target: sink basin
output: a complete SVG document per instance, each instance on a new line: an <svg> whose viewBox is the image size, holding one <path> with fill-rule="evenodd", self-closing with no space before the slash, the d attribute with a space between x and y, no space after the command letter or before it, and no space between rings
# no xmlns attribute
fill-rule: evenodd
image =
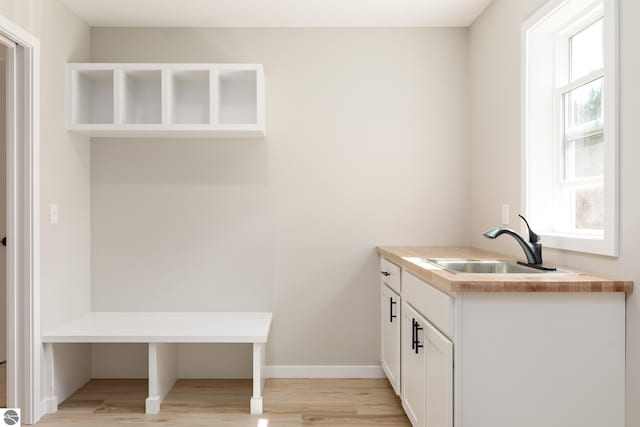
<svg viewBox="0 0 640 427"><path fill-rule="evenodd" d="M542 270L518 264L516 262L496 260L479 260L457 259L425 259L425 261L438 266L454 274L462 273L473 274L546 274L559 273L570 274L570 272L559 270L550 271Z"/></svg>

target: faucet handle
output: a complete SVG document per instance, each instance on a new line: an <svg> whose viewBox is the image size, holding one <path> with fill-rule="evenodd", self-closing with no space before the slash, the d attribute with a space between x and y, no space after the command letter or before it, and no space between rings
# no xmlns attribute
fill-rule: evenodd
<svg viewBox="0 0 640 427"><path fill-rule="evenodd" d="M527 227L529 234L529 239L530 243L537 243L541 241L541 237L532 230L528 222L524 216L520 214L518 216L524 221Z"/></svg>

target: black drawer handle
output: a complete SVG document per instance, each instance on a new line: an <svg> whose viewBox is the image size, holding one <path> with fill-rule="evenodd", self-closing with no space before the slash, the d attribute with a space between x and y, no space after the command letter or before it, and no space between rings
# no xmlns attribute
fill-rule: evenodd
<svg viewBox="0 0 640 427"><path fill-rule="evenodd" d="M385 276L386 277L390 276L392 274L386 271L381 271L381 274Z"/></svg>
<svg viewBox="0 0 640 427"><path fill-rule="evenodd" d="M419 355L419 348L423 348L423 344L421 344L418 338L418 331L423 330L423 329L418 322L414 319L412 319L413 321L413 336L412 349L416 351L414 352Z"/></svg>
<svg viewBox="0 0 640 427"><path fill-rule="evenodd" d="M398 303L395 301L393 301L393 297L390 297L390 323L393 323L393 319L397 317L397 315L394 315L393 312L393 306Z"/></svg>
<svg viewBox="0 0 640 427"><path fill-rule="evenodd" d="M412 350L416 349L415 348L416 340L416 322L414 318L412 318Z"/></svg>

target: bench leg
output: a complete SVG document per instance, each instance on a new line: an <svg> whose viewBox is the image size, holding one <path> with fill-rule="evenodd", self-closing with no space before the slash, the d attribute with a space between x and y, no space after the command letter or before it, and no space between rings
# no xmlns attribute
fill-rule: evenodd
<svg viewBox="0 0 640 427"><path fill-rule="evenodd" d="M264 386L264 376L265 354L265 343L253 343L253 395L250 402L250 410L251 414L258 415L262 414L263 410L263 403L262 394Z"/></svg>
<svg viewBox="0 0 640 427"><path fill-rule="evenodd" d="M44 354L46 367L45 380L45 412L48 414L56 413L58 408L58 402L57 397L55 394L54 371L54 343L44 343Z"/></svg>
<svg viewBox="0 0 640 427"><path fill-rule="evenodd" d="M158 414L160 411L160 405L176 381L178 376L178 344L149 343L149 395L146 401L146 414Z"/></svg>

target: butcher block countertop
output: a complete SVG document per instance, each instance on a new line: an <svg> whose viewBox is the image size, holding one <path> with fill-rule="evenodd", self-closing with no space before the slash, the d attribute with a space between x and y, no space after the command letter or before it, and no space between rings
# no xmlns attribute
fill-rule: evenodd
<svg viewBox="0 0 640 427"><path fill-rule="evenodd" d="M424 261L425 258L438 259L471 259L506 260L515 261L515 258L474 248L454 247L392 247L382 246L377 248L378 253L404 270L427 282L450 295L454 295L459 292L623 292L630 293L634 287L632 282L584 272L571 268L559 267L559 269L576 273L578 274L547 273L533 274L487 274L451 273L439 267Z"/></svg>

